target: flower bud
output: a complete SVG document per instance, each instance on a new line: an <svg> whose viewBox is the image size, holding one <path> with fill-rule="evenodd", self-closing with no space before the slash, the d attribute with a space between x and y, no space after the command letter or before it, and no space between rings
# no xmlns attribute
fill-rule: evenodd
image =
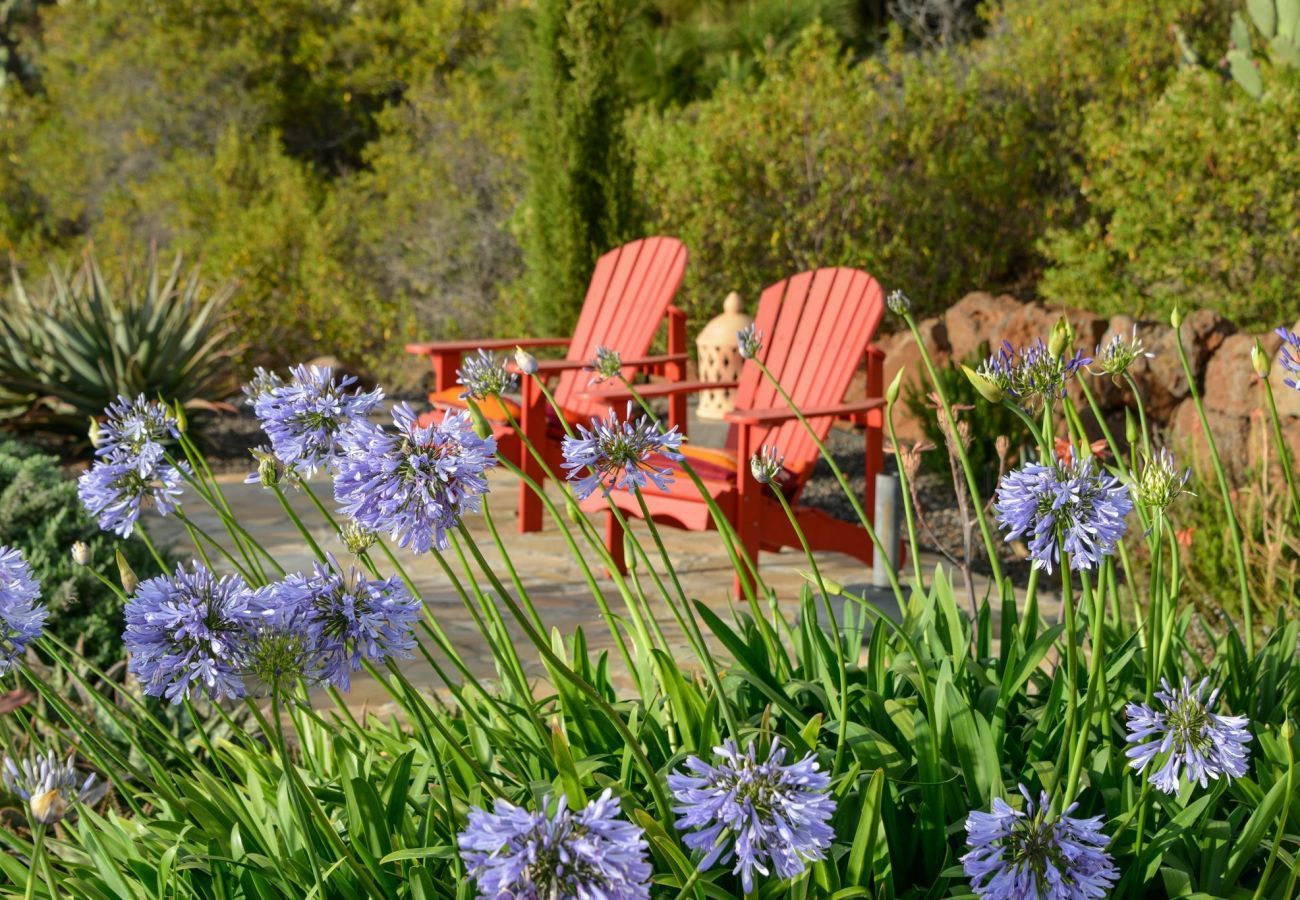
<svg viewBox="0 0 1300 900"><path fill-rule="evenodd" d="M1255 373L1261 378L1267 377L1270 367L1270 363L1267 355L1258 339L1251 348L1251 360Z"/></svg>
<svg viewBox="0 0 1300 900"><path fill-rule="evenodd" d="M479 407L473 400L468 400L467 405L473 425L473 429L479 438L486 438L492 435L492 428Z"/></svg>
<svg viewBox="0 0 1300 900"><path fill-rule="evenodd" d="M538 361L535 356L528 352L517 346L514 357L516 365L521 372L526 375L535 375L539 368Z"/></svg>
<svg viewBox="0 0 1300 900"><path fill-rule="evenodd" d="M885 392L885 399L888 405L892 406L898 399L901 387L901 383L905 372L905 366L898 371Z"/></svg>
<svg viewBox="0 0 1300 900"><path fill-rule="evenodd" d="M783 467L784 457L778 451L776 447L763 445L758 452L751 457L750 464L751 472L755 480L761 484L768 484L777 478Z"/></svg>
<svg viewBox="0 0 1300 900"><path fill-rule="evenodd" d="M355 556L359 556L376 543L376 536L373 532L366 530L354 521L348 521L344 526L341 532L341 537L349 552Z"/></svg>
<svg viewBox="0 0 1300 900"><path fill-rule="evenodd" d="M1138 424L1131 410L1125 409L1125 437L1128 444L1132 445L1136 444L1139 438Z"/></svg>
<svg viewBox="0 0 1300 900"><path fill-rule="evenodd" d="M900 317L905 316L912 310L912 302L902 290L894 290L887 296L886 305L889 310Z"/></svg>
<svg viewBox="0 0 1300 900"><path fill-rule="evenodd" d="M988 403L1000 404L1004 396L1001 388L991 381L968 366L962 364L962 370L972 385Z"/></svg>
<svg viewBox="0 0 1300 900"><path fill-rule="evenodd" d="M1058 358L1067 351L1073 343L1074 335L1073 328L1065 316L1061 316L1054 325L1049 336L1048 349L1052 357Z"/></svg>
<svg viewBox="0 0 1300 900"><path fill-rule="evenodd" d="M1170 314L1170 324L1176 329L1180 327L1183 320L1183 316L1181 311L1176 304Z"/></svg>
<svg viewBox="0 0 1300 900"><path fill-rule="evenodd" d="M88 431L89 439L93 447L97 448L101 446L101 426L98 420L93 415L90 419L90 425Z"/></svg>
<svg viewBox="0 0 1300 900"><path fill-rule="evenodd" d="M139 579L130 565L120 550L116 550L115 555L121 583L126 594L130 595L134 593L139 584Z"/></svg>
<svg viewBox="0 0 1300 900"><path fill-rule="evenodd" d="M174 403L174 417L176 421L177 430L182 434L187 433L188 425L187 417L183 405L179 400Z"/></svg>
<svg viewBox="0 0 1300 900"><path fill-rule="evenodd" d="M80 566L85 566L89 564L91 557L90 550L87 544L81 541L77 541L72 545L71 554L74 563Z"/></svg>

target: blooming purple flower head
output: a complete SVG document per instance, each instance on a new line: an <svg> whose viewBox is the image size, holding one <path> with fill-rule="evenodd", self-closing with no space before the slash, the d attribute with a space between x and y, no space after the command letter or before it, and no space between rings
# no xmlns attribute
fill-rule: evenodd
<svg viewBox="0 0 1300 900"><path fill-rule="evenodd" d="M78 496L83 506L97 521L100 528L125 538L131 536L143 509L152 508L165 517L177 509L188 469L183 463L178 466L166 462L163 447L156 443L148 443L136 452L121 446L98 460L78 478Z"/></svg>
<svg viewBox="0 0 1300 900"><path fill-rule="evenodd" d="M555 815L525 810L498 798L491 813L477 807L470 809L468 826L459 836L460 852L471 877L478 881L479 897L488 900L550 900L555 897L588 900L638 900L649 897L649 880L653 871L647 860L648 845L640 828L620 818L620 808L608 789L578 813L569 810L564 796L559 799Z"/></svg>
<svg viewBox="0 0 1300 900"><path fill-rule="evenodd" d="M1005 475L999 485L994 506L1000 525L1008 531L1007 540L1027 538L1033 564L1051 573L1058 562L1061 548L1070 555L1071 568L1081 571L1097 567L1114 549L1127 527L1125 518L1132 509L1128 488L1111 475L1098 469L1092 456L1075 454L1082 457L1068 464L1030 463Z"/></svg>
<svg viewBox="0 0 1300 900"><path fill-rule="evenodd" d="M366 418L384 395L379 389L369 392L349 389L358 379L347 375L335 379L329 367L299 365L290 369L291 380L277 385L266 379L261 387L250 386L259 391L254 402L255 412L271 442L272 449L285 465L299 475L306 476L335 462L344 437L359 424L365 424Z"/></svg>
<svg viewBox="0 0 1300 900"><path fill-rule="evenodd" d="M1147 359L1154 358L1154 353L1146 351L1134 324L1131 337L1127 338L1116 332L1107 343L1096 348L1094 360L1096 367L1095 374L1104 374L1117 378L1122 375L1140 358Z"/></svg>
<svg viewBox="0 0 1300 900"><path fill-rule="evenodd" d="M675 808L678 830L696 829L683 838L688 848L706 853L699 866L701 872L736 858L732 874L739 874L745 893L753 891L755 872L766 876L774 870L778 879L794 878L803 872L807 861L823 859L835 835L828 823L836 808L828 793L830 778L819 770L811 754L791 765L782 765L786 749L774 743L766 762L757 762L753 743L742 754L730 739L713 752L722 759L715 768L693 755L686 760L684 772L669 774L668 783L678 804Z"/></svg>
<svg viewBox="0 0 1300 900"><path fill-rule="evenodd" d="M1185 677L1181 689L1175 689L1162 679L1163 689L1154 695L1162 708L1157 710L1146 704L1129 704L1126 709L1129 748L1126 753L1133 768L1143 772L1148 765L1162 764L1148 779L1157 789L1170 794L1178 793L1181 775L1185 772L1188 783L1197 782L1204 788L1210 779L1239 777L1247 773L1250 736L1247 716L1220 716L1212 712L1219 695L1217 688L1206 695L1209 679L1204 679L1194 688Z"/></svg>
<svg viewBox="0 0 1300 900"><path fill-rule="evenodd" d="M400 546L421 554L433 548L443 549L448 545L447 531L455 527L465 512L477 512L488 489L485 471L495 465L496 439L478 437L466 411L451 411L439 422L420 426L411 408L403 402L392 409L396 433L372 425L351 430L344 441L345 454L337 461L334 483L336 499L346 514L367 531L389 534Z"/></svg>
<svg viewBox="0 0 1300 900"><path fill-rule="evenodd" d="M122 394L105 409L105 420L98 430L96 456L119 455L134 456L168 439L176 439L180 437L179 424L171 409L158 402L147 400L144 394L140 394L134 401Z"/></svg>
<svg viewBox="0 0 1300 900"><path fill-rule="evenodd" d="M755 323L751 323L737 333L738 352L743 359L752 359L758 356L762 349L762 333L756 327Z"/></svg>
<svg viewBox="0 0 1300 900"><path fill-rule="evenodd" d="M350 688L350 674L360 668L363 660L380 660L392 656L409 656L415 645L413 629L421 604L395 576L385 580L367 580L354 567L346 575L331 557L329 566L317 562L311 574L294 574L271 586L270 614L290 617L308 637L315 654L322 679L345 691Z"/></svg>
<svg viewBox="0 0 1300 900"><path fill-rule="evenodd" d="M1080 351L1075 351L1072 356L1054 354L1040 337L1033 345L1016 350L1006 341L977 368L977 373L1022 407L1029 408L1037 402L1046 402L1052 398L1064 395L1066 382L1081 368L1092 362L1091 358L1083 356Z"/></svg>
<svg viewBox="0 0 1300 900"><path fill-rule="evenodd" d="M80 803L90 805L101 799L107 790L107 783L98 783L93 772L83 780L78 776L72 757L61 764L52 750L45 755L37 755L17 763L6 755L0 767L0 775L7 790L28 803L33 819L43 825L53 825L65 818L73 804Z"/></svg>
<svg viewBox="0 0 1300 900"><path fill-rule="evenodd" d="M589 384L598 384L608 380L618 378L622 370L622 363L620 354L616 351L601 345L596 348L593 360L587 366L594 374Z"/></svg>
<svg viewBox="0 0 1300 900"><path fill-rule="evenodd" d="M1285 327L1279 327L1275 332L1283 341L1279 354L1279 360L1289 376L1284 379L1284 384L1294 390L1300 390L1300 382L1296 381L1300 374L1300 336Z"/></svg>
<svg viewBox="0 0 1300 900"><path fill-rule="evenodd" d="M480 349L477 355L466 358L457 372L458 381L465 389L461 395L461 399L470 398L480 401L513 391L517 386L517 377L507 369L505 357L498 359L486 350Z"/></svg>
<svg viewBox="0 0 1300 900"><path fill-rule="evenodd" d="M1019 788L1025 799L1025 810L1016 811L1000 798L994 798L991 812L972 811L965 822L970 850L960 859L976 896L998 900L1023 900L1028 897L1043 900L1088 900L1106 897L1119 872L1105 849L1109 840L1102 830L1102 817L1079 819L1069 815L1077 806L1072 804L1060 816L1051 815L1049 798L1044 792L1036 805L1024 785Z"/></svg>
<svg viewBox="0 0 1300 900"><path fill-rule="evenodd" d="M10 670L25 653L28 645L41 635L49 610L38 602L40 587L19 550L6 546L0 546L0 676Z"/></svg>
<svg viewBox="0 0 1300 900"><path fill-rule="evenodd" d="M245 397L245 405L254 409L259 398L273 390L284 386L284 380L276 373L259 366L254 369L254 376L248 383L243 385L241 389Z"/></svg>
<svg viewBox="0 0 1300 900"><path fill-rule="evenodd" d="M204 690L213 698L244 696L246 689L241 674L244 668L243 649L249 630L257 625L256 594L236 575L218 577L202 565L194 564L191 573L178 564L174 576L159 576L140 583L129 600L125 610L126 628L122 639L131 654L129 670L139 678L147 695L163 696L177 704L194 690Z"/></svg>
<svg viewBox="0 0 1300 900"><path fill-rule="evenodd" d="M675 426L664 433L657 423L646 416L632 422L632 404L628 403L626 417L621 422L612 409L605 419L593 418L590 429L582 425L577 425L578 437L565 436L562 442L563 464L578 499L585 499L599 487L606 491L619 487L638 492L650 482L665 492L674 479L672 467L657 465L650 459L656 454L674 462L683 458L679 451L682 439Z"/></svg>

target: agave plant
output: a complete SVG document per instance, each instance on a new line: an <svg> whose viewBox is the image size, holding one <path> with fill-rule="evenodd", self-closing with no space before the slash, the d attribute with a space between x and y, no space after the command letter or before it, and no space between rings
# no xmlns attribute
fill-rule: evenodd
<svg viewBox="0 0 1300 900"><path fill-rule="evenodd" d="M231 348L220 314L236 287L232 282L209 290L201 281L197 265L185 273L179 253L168 270L161 268L152 249L141 267L127 267L111 288L90 251L77 271L53 266L43 292L29 293L15 268L11 292L0 298L0 420L54 430L83 430L88 416L97 415L118 395L174 398L188 405L201 404L227 386Z"/></svg>

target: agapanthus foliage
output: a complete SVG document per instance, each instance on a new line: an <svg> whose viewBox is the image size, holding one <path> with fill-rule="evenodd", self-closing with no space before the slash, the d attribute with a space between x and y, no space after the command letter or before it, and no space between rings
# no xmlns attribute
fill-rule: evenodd
<svg viewBox="0 0 1300 900"><path fill-rule="evenodd" d="M331 558L328 564L317 563L310 574L291 574L270 587L277 615L289 618L305 635L314 655L321 679L343 690L349 689L351 673L357 671L364 660L381 661L390 656L409 656L415 645L413 630L420 608L420 601L410 593L399 578L368 579L354 568L346 572Z"/></svg>
<svg viewBox="0 0 1300 900"><path fill-rule="evenodd" d="M166 461L164 447L152 442L137 451L118 450L98 460L78 478L78 496L83 506L96 520L101 529L126 537L131 536L144 510L153 509L161 515L169 515L179 507L188 469L184 463L174 465Z"/></svg>
<svg viewBox="0 0 1300 900"><path fill-rule="evenodd" d="M248 631L258 623L255 592L237 575L217 576L197 562L189 571L179 564L174 575L157 576L140 583L129 599L125 611L126 627L123 638L130 655L129 670L139 679L147 695L164 697L176 703L201 690L214 698L238 698L245 694L242 653Z"/></svg>
<svg viewBox="0 0 1300 900"><path fill-rule="evenodd" d="M339 455L343 439L355 426L365 423L369 414L384 396L381 390L366 392L353 388L358 379L348 375L335 378L329 367L299 365L290 369L290 380L281 382L265 374L245 391L254 398L254 410L271 443L272 449L284 465L300 475L307 476L321 468L330 466Z"/></svg>
<svg viewBox="0 0 1300 900"><path fill-rule="evenodd" d="M626 416L621 420L612 409L605 418L593 418L590 427L577 425L577 436L565 436L562 442L563 464L578 499L589 497L598 487L608 491L618 487L637 492L651 482L665 492L673 480L673 468L656 461L655 456L671 461L679 461L682 438L675 427L665 431L647 415L633 421L633 407L629 402Z"/></svg>
<svg viewBox="0 0 1300 900"><path fill-rule="evenodd" d="M477 436L466 411L451 411L438 422L420 426L412 409L403 402L392 409L395 431L368 425L348 431L344 444L345 454L338 460L334 482L335 496L344 513L367 531L389 534L399 546L421 553L448 546L447 532L455 527L465 513L478 511L488 487L485 472L495 465L496 440Z"/></svg>
<svg viewBox="0 0 1300 900"><path fill-rule="evenodd" d="M1095 568L1110 554L1127 529L1126 517L1133 507L1128 488L1113 476L1100 469L1091 456L1084 455L1068 464L1054 463L1050 465L1032 462L1004 476L997 489L995 508L999 523L1008 533L1007 540L1026 539L1033 564L1051 573L1059 563L1062 550L1068 554L1071 568L1080 571Z"/></svg>
<svg viewBox="0 0 1300 900"><path fill-rule="evenodd" d="M460 852L471 878L478 883L478 896L487 900L550 900L554 898L587 898L591 900L638 900L649 897L649 882L652 870L647 859L648 845L640 828L622 819L619 806L608 789L579 812L570 810L564 797L557 800L555 814L525 809L498 799L491 813L479 808L470 808L468 826L459 836Z"/></svg>
<svg viewBox="0 0 1300 900"><path fill-rule="evenodd" d="M739 874L744 891L754 891L755 875L775 874L780 879L794 878L803 872L808 861L822 860L835 835L828 823L836 807L829 793L830 778L820 770L812 755L785 766L786 748L774 743L765 761L758 761L753 743L742 753L731 740L714 749L716 767L692 755L685 761L685 770L671 774L667 781L676 801L677 829L690 832L682 838L687 847L705 854L699 865L701 872L734 859L733 874Z"/></svg>
<svg viewBox="0 0 1300 900"><path fill-rule="evenodd" d="M41 635L49 610L37 602L40 595L40 585L34 577L28 564L19 550L6 546L0 546L0 675L6 674L22 657L28 646Z"/></svg>
<svg viewBox="0 0 1300 900"><path fill-rule="evenodd" d="M505 357L498 359L495 355L481 348L477 354L466 358L457 372L458 381L465 389L460 397L483 400L516 390L518 383L517 376L507 369Z"/></svg>
<svg viewBox="0 0 1300 900"><path fill-rule="evenodd" d="M993 799L991 812L971 811L966 822L969 851L960 859L976 896L998 900L1087 900L1106 897L1119 873L1106 849L1109 839L1103 831L1102 817L1082 819L1070 816L1077 806L1071 805L1060 815L1052 814L1046 792L1035 803L1026 787L1019 787L1025 801L1023 810L1015 810L1000 798Z"/></svg>
<svg viewBox="0 0 1300 900"><path fill-rule="evenodd" d="M1026 408L1064 394L1066 383L1078 370L1093 361L1077 350L1072 354L1053 354L1046 343L1040 338L1035 343L1017 350L1006 341L977 368L977 374L996 387L1009 399Z"/></svg>
<svg viewBox="0 0 1300 900"><path fill-rule="evenodd" d="M17 762L9 756L5 756L0 771L6 789L27 803L34 820L43 825L52 825L62 820L77 803L89 805L96 803L107 792L107 783L98 782L94 773L83 778L78 774L72 757L61 763L52 750L44 755L38 755Z"/></svg>
<svg viewBox="0 0 1300 900"><path fill-rule="evenodd" d="M1219 689L1210 690L1208 677L1193 687L1189 679L1184 678L1181 688L1174 688L1162 678L1162 690L1155 692L1157 706L1130 703L1126 708L1129 749L1125 752L1132 765L1139 773L1151 768L1148 780L1157 789L1170 794L1177 793L1182 778L1205 787L1211 779L1240 777L1247 773L1250 737L1248 717L1219 715L1213 712L1219 697Z"/></svg>

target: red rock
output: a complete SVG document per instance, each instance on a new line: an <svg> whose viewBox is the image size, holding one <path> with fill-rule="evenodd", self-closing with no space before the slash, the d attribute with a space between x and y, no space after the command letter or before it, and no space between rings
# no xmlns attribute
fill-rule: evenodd
<svg viewBox="0 0 1300 900"><path fill-rule="evenodd" d="M1251 362L1251 350L1255 342L1254 336L1242 333L1228 336L1206 364L1203 399L1207 409L1240 415L1246 414L1266 404Z"/></svg>
<svg viewBox="0 0 1300 900"><path fill-rule="evenodd" d="M1206 415L1220 459L1230 479L1240 479L1246 472L1252 457L1252 431L1256 442L1261 436L1262 417L1230 413L1206 409ZM1208 470L1212 463L1208 441L1193 401L1189 398L1178 405L1170 421L1168 431L1169 442L1178 454L1180 461Z"/></svg>
<svg viewBox="0 0 1300 900"><path fill-rule="evenodd" d="M1011 317L1025 305L1010 295L994 296L986 292L976 292L967 295L951 307L944 316L947 339L953 359L959 362L966 362L979 351L983 344L994 346L999 343Z"/></svg>

